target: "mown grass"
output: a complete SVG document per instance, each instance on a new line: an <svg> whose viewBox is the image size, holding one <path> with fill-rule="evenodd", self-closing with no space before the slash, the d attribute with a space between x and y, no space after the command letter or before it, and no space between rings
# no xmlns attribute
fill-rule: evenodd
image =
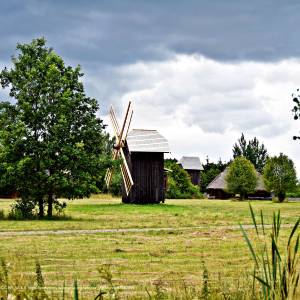
<svg viewBox="0 0 300 300"><path fill-rule="evenodd" d="M248 202L238 202L227 200L167 200L165 204L155 205L130 205L122 204L120 200L112 198L106 199L101 196L95 196L89 199L76 200L68 203L68 207L65 211L66 219L62 217L61 220L48 220L10 221L4 220L0 221L0 231L13 230L47 230L70 229L90 229L113 228L136 228L159 227L190 227L220 225L236 225L240 222L247 224L251 224L251 218L248 213ZM271 223L273 212L280 208L286 224L295 222L300 210L300 202L288 203L273 203L270 201L252 201L253 207L258 210L262 209L265 213L266 223ZM2 200L0 203L0 210L3 209L7 214L12 202L9 200Z"/></svg>
<svg viewBox="0 0 300 300"><path fill-rule="evenodd" d="M42 267L46 286L55 290L62 288L64 281L71 292L74 278L78 278L81 295L84 299L96 294L100 286L105 286L96 268L106 265L110 265L114 283L118 288L123 296L142 295L147 298L146 289L155 289L157 282L163 282L166 286L184 282L189 286L200 286L202 281L203 263L208 268L211 285L225 284L232 288L253 269L250 255L240 230L221 227L208 228L212 225L224 225L251 224L251 219L248 203L213 200L168 200L166 204L142 206L120 204L120 199L104 199L95 197L70 203L65 213L71 220L51 221L0 221L0 230L34 230L124 228L135 228L182 227L182 230L173 230L142 232L87 234L12 236L1 236L0 257L4 257L7 261L20 266L15 272L34 273L35 260L39 261ZM271 222L272 212L280 208L283 221L290 224L295 223L300 211L300 203L280 203L252 201L253 210L263 210L266 224ZM0 209L9 210L9 201L1 201ZM286 239L288 229L283 228L281 239ZM254 230L248 230L250 236L254 236Z"/></svg>

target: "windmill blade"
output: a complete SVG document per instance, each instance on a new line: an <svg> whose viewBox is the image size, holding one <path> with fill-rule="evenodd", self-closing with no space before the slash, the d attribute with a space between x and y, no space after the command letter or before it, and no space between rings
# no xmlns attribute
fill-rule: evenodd
<svg viewBox="0 0 300 300"><path fill-rule="evenodd" d="M120 166L123 179L126 192L127 195L127 197L134 183L133 182L133 181L128 165L124 154L122 149L121 147L120 151L122 159L122 163L121 166Z"/></svg>
<svg viewBox="0 0 300 300"><path fill-rule="evenodd" d="M112 168L108 168L110 169L107 169L105 177L105 182L108 189L110 186L111 181L113 172Z"/></svg>
<svg viewBox="0 0 300 300"><path fill-rule="evenodd" d="M122 141L125 141L127 137L131 122L133 113L133 110L131 110L129 115L130 115L129 119L128 119L129 121L127 123L125 128L126 128L124 132L125 132L125 136L124 134L122 138L121 136Z"/></svg>
<svg viewBox="0 0 300 300"><path fill-rule="evenodd" d="M120 141L123 142L124 140L124 136L123 138L124 133L126 133L127 132L129 127L126 128L126 126L129 122L128 121L128 117L130 114L130 118L129 119L131 123L132 112L131 105L131 101L129 101L126 112L123 123L121 131L119 137L120 137Z"/></svg>
<svg viewBox="0 0 300 300"><path fill-rule="evenodd" d="M115 114L113 107L114 106L111 106L110 111L110 117L112 125L114 130L115 136L117 140L117 144L119 144L120 136L120 132L119 127Z"/></svg>
<svg viewBox="0 0 300 300"><path fill-rule="evenodd" d="M113 168L108 168L106 172L105 178L105 182L108 189L109 188L111 181L113 172ZM119 150L115 149L114 148L113 153L112 160L116 160L119 154Z"/></svg>

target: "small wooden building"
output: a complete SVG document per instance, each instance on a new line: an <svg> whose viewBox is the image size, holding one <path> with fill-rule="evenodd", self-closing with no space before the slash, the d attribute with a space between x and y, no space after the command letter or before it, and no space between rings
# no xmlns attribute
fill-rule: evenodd
<svg viewBox="0 0 300 300"><path fill-rule="evenodd" d="M186 170L189 175L191 179L191 181L194 185L198 185L199 187L201 180L200 171L203 170L203 167L200 161L199 157L185 156L184 156L180 159L179 163L182 167L182 168Z"/></svg>
<svg viewBox="0 0 300 300"><path fill-rule="evenodd" d="M215 177L213 181L207 186L207 190L208 198L215 199L228 199L234 197L235 195L227 192L227 186L226 179L225 179L228 172L228 166L225 170ZM269 199L271 198L271 194L266 189L264 185L262 176L261 174L257 172L258 178L257 186L255 191L253 194L249 194L248 197L250 199Z"/></svg>
<svg viewBox="0 0 300 300"><path fill-rule="evenodd" d="M164 137L155 130L134 129L127 135L126 144L123 149L132 177L134 183L128 195L126 193L123 185L122 201L125 203L135 203L140 204L165 202L165 182L164 159L164 153L170 152L168 142Z"/></svg>

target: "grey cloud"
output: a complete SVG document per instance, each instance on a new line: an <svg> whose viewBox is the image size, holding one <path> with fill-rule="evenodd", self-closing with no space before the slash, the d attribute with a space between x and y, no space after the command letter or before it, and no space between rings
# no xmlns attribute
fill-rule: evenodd
<svg viewBox="0 0 300 300"><path fill-rule="evenodd" d="M126 64L141 60L153 60L166 59L170 53L199 53L218 60L275 60L300 55L299 39L297 34L298 14L300 3L296 1L221 1L145 1L126 0L100 1L87 1L79 0L70 2L66 0L58 1L31 1L12 0L1 3L0 24L3 29L0 34L1 41L0 50L1 56L6 58L11 56L17 42L25 42L42 35L46 37L59 54L75 64L80 63L90 70L96 65L109 65Z"/></svg>

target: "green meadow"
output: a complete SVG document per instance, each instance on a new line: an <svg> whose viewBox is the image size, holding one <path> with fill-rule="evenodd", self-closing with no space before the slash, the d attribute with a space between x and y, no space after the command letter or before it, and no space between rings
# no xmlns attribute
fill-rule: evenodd
<svg viewBox="0 0 300 300"><path fill-rule="evenodd" d="M0 220L0 257L10 264L11 273L15 280L20 280L34 275L36 261L40 263L46 288L55 295L61 294L64 286L67 294L72 293L74 279L77 279L81 297L91 299L96 296L99 290L116 289L121 298L144 298L149 299L150 295L156 295L161 290L189 288L200 289L203 284L203 270L208 269L209 286L219 287L223 290L238 289L251 280L249 276L253 269L253 263L238 224L252 224L248 203L228 200L167 200L165 204L155 205L123 205L119 199L97 194L91 198L69 202L66 211L55 220L36 220L22 221ZM283 223L288 225L295 223L300 214L300 202L278 204L270 201L251 201L255 212L263 211L266 224L271 224L273 212L280 209ZM0 209L7 215L12 201L2 199L0 203ZM134 231L88 232L97 229L143 229ZM290 228L283 227L280 239L285 240ZM254 229L248 228L249 235L254 237ZM72 232L72 230L87 230L84 232ZM111 282L107 277L107 273L112 276ZM63 229L64 233L54 234ZM39 230L47 231L40 235Z"/></svg>

